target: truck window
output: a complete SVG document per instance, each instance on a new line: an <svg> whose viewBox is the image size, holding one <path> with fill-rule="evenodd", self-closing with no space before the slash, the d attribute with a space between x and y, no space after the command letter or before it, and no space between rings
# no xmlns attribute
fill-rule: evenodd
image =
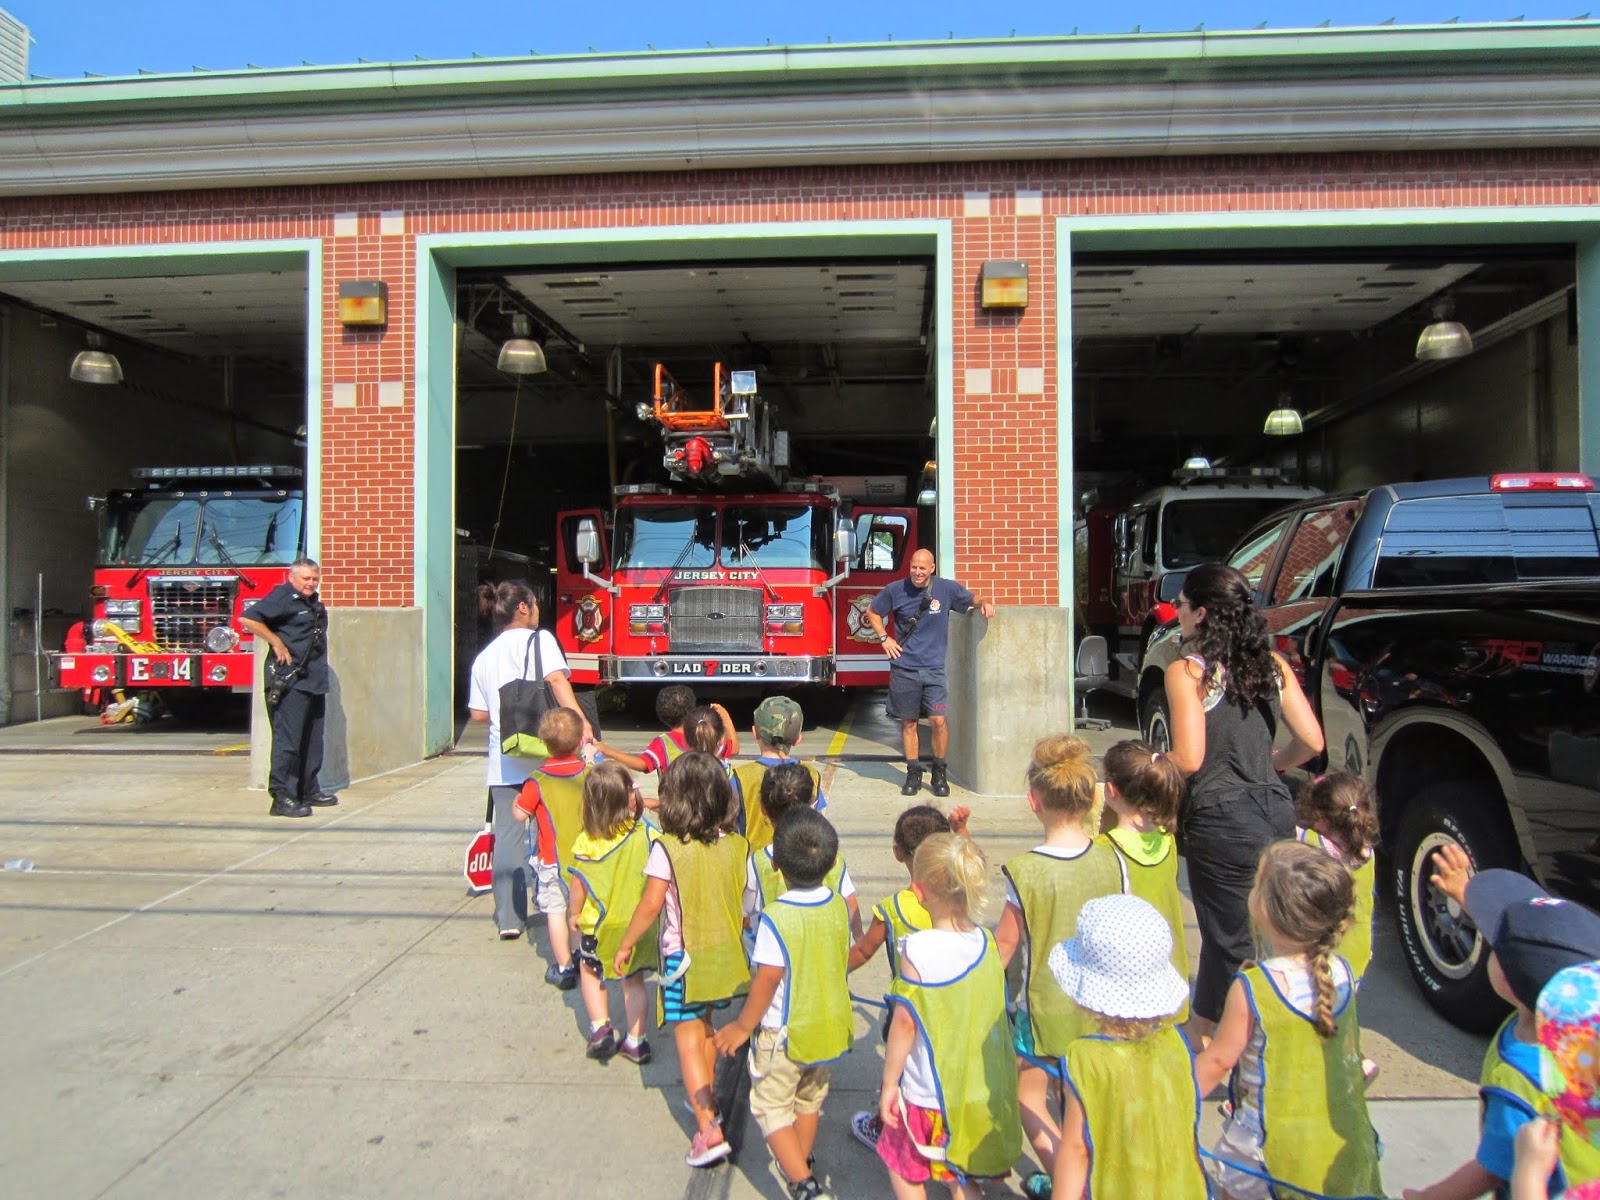
<svg viewBox="0 0 1600 1200"><path fill-rule="evenodd" d="M1265 572L1272 558L1280 537L1287 525L1287 519L1272 524L1253 536L1227 559L1229 565L1239 570L1245 576L1253 590L1260 591Z"/></svg>
<svg viewBox="0 0 1600 1200"><path fill-rule="evenodd" d="M299 496L253 498L236 496L229 498L211 498L204 503L203 524L196 562L208 565L290 565L297 555L301 533L303 501Z"/></svg>
<svg viewBox="0 0 1600 1200"><path fill-rule="evenodd" d="M731 505L723 512L721 558L723 566L758 565L761 569L784 568L807 568L827 570L831 557L828 522L809 504ZM746 563L746 557L753 558L753 564Z"/></svg>
<svg viewBox="0 0 1600 1200"><path fill-rule="evenodd" d="M105 565L142 565L187 564L193 561L200 521L200 501L193 498L140 498L138 503L114 509L106 526L106 539L103 551Z"/></svg>
<svg viewBox="0 0 1600 1200"><path fill-rule="evenodd" d="M908 538L909 522L904 516L868 512L856 515L856 530L858 555L851 568L858 571L898 571L901 567Z"/></svg>
<svg viewBox="0 0 1600 1200"><path fill-rule="evenodd" d="M1162 508L1162 566L1166 569L1183 569L1222 559L1244 532L1288 502L1283 496L1265 494L1244 496L1215 496L1173 500Z"/></svg>
<svg viewBox="0 0 1600 1200"><path fill-rule="evenodd" d="M1340 552L1353 522L1358 506L1354 500L1327 508L1311 510L1303 515L1293 534L1272 591L1272 602L1276 604L1313 597L1331 596Z"/></svg>
<svg viewBox="0 0 1600 1200"><path fill-rule="evenodd" d="M618 569L633 568L688 569L709 567L715 564L717 546L715 533L717 509L701 505L657 505L651 504L618 511L616 529L616 561Z"/></svg>
<svg viewBox="0 0 1600 1200"><path fill-rule="evenodd" d="M1423 498L1395 503L1388 516L1378 552L1373 586L1382 588L1485 584L1600 576L1600 538L1596 538L1595 497L1545 493L1513 496L1490 494Z"/></svg>

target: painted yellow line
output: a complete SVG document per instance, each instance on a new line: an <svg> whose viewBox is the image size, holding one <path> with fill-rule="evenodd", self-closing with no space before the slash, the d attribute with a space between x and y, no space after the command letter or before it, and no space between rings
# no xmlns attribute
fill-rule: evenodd
<svg viewBox="0 0 1600 1200"><path fill-rule="evenodd" d="M854 710L853 706L846 713L837 730L832 737L826 752L828 756L836 756L842 753L848 738Z"/></svg>
<svg viewBox="0 0 1600 1200"><path fill-rule="evenodd" d="M213 750L211 753L215 755L229 755L247 752L250 750L250 743L221 747Z"/></svg>

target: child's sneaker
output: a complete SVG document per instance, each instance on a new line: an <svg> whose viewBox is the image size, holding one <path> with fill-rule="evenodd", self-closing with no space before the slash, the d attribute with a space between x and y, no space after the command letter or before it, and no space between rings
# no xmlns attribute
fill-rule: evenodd
<svg viewBox="0 0 1600 1200"><path fill-rule="evenodd" d="M544 977L545 982L563 991L571 990L578 985L578 970L577 965L574 961L565 968L553 963L548 967Z"/></svg>
<svg viewBox="0 0 1600 1200"><path fill-rule="evenodd" d="M1021 1185L1021 1193L1030 1200L1050 1200L1053 1190L1051 1176L1043 1171L1036 1171L1026 1177Z"/></svg>
<svg viewBox="0 0 1600 1200"><path fill-rule="evenodd" d="M604 1062L617 1052L617 1043L612 1026L608 1023L592 1031L587 1037L586 1057Z"/></svg>
<svg viewBox="0 0 1600 1200"><path fill-rule="evenodd" d="M788 1191L792 1200L833 1200L833 1194L826 1189L812 1174L805 1179L788 1185Z"/></svg>
<svg viewBox="0 0 1600 1200"><path fill-rule="evenodd" d="M625 1039L621 1044L617 1052L622 1058L635 1065L642 1066L651 1062L653 1057L652 1050L648 1040L641 1038L636 1044Z"/></svg>
<svg viewBox="0 0 1600 1200"><path fill-rule="evenodd" d="M850 1131L859 1142L869 1149L875 1150L883 1128L882 1119L876 1112L860 1111L853 1114L849 1122Z"/></svg>
<svg viewBox="0 0 1600 1200"><path fill-rule="evenodd" d="M731 1153L731 1148L718 1126L708 1131L696 1131L685 1161L691 1167L706 1167L727 1158Z"/></svg>

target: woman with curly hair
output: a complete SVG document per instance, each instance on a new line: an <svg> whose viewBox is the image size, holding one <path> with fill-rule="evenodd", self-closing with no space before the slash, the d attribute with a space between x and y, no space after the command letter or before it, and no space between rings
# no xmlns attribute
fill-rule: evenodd
<svg viewBox="0 0 1600 1200"><path fill-rule="evenodd" d="M1191 1032L1207 1038L1215 1030L1232 977L1254 950L1248 900L1262 850L1275 841L1295 837L1295 813L1291 793L1277 773L1307 762L1324 749L1323 732L1298 682L1283 659L1272 651L1248 581L1239 571L1217 562L1193 568L1176 603L1185 656L1167 668L1164 684L1174 742L1168 757L1189 777L1178 833L1203 942L1192 1001ZM1281 721L1292 737L1276 751L1272 743Z"/></svg>

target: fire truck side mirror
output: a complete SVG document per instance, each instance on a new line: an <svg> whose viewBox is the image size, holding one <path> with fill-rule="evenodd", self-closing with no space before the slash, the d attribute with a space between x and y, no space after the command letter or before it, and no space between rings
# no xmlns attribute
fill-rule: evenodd
<svg viewBox="0 0 1600 1200"><path fill-rule="evenodd" d="M1117 515L1114 521L1113 528L1114 558L1117 569L1125 569L1128 565L1128 520L1127 513Z"/></svg>
<svg viewBox="0 0 1600 1200"><path fill-rule="evenodd" d="M591 566L600 560L599 534L593 519L586 517L579 520L575 543L576 558L586 565Z"/></svg>
<svg viewBox="0 0 1600 1200"><path fill-rule="evenodd" d="M105 498L97 495L90 495L85 498L85 505L88 512L93 513L99 512L105 506Z"/></svg>
<svg viewBox="0 0 1600 1200"><path fill-rule="evenodd" d="M847 562L853 561L857 554L857 546L856 531L854 525L847 520L842 519L836 524L834 539L836 560Z"/></svg>

